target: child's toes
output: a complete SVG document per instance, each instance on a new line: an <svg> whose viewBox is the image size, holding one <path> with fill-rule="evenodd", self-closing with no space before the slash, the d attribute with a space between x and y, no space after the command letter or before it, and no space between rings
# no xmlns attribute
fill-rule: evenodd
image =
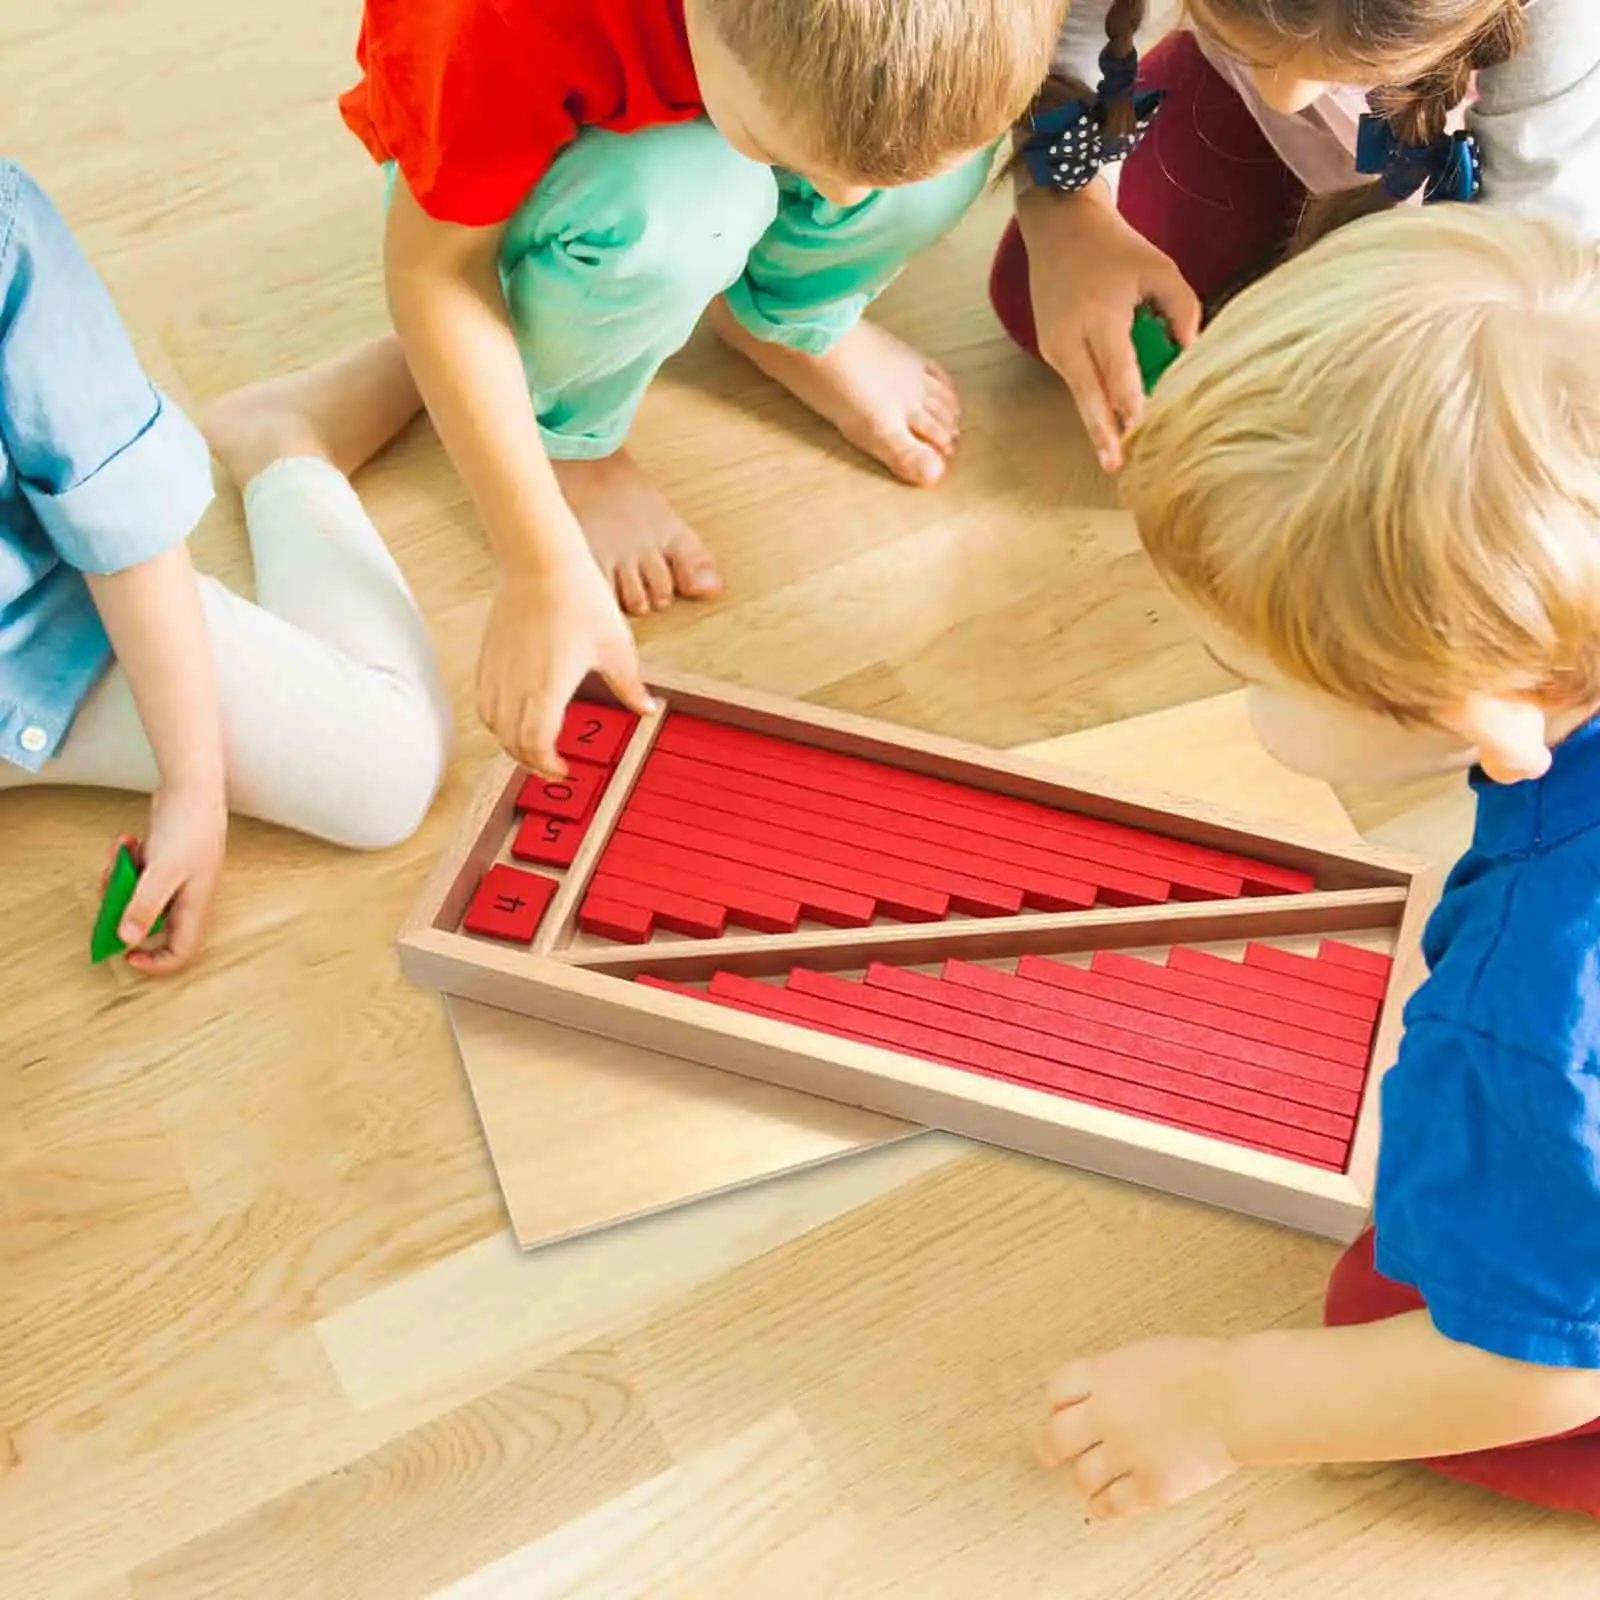
<svg viewBox="0 0 1600 1600"><path fill-rule="evenodd" d="M952 409L953 414L959 419L960 407L960 394L954 379L938 363L928 362L925 368L925 387L930 396L937 396Z"/></svg>
<svg viewBox="0 0 1600 1600"><path fill-rule="evenodd" d="M664 551L657 549L647 550L640 558L638 566L641 580L650 608L659 611L670 606L675 596L675 584L672 571Z"/></svg>
<svg viewBox="0 0 1600 1600"><path fill-rule="evenodd" d="M614 572L614 582L619 604L626 614L636 617L647 615L652 609L648 590L639 564L635 558L618 564Z"/></svg>
<svg viewBox="0 0 1600 1600"><path fill-rule="evenodd" d="M705 598L720 593L723 587L723 580L707 549L695 535L686 529L666 544L665 555L677 593L689 598Z"/></svg>
<svg viewBox="0 0 1600 1600"><path fill-rule="evenodd" d="M954 449L957 437L957 428L951 416L932 405L925 405L921 411L911 419L911 430L918 438L935 447L942 455L949 456Z"/></svg>
<svg viewBox="0 0 1600 1600"><path fill-rule="evenodd" d="M946 466L945 457L939 449L908 430L881 437L873 452L902 480L915 486L930 486L943 476Z"/></svg>

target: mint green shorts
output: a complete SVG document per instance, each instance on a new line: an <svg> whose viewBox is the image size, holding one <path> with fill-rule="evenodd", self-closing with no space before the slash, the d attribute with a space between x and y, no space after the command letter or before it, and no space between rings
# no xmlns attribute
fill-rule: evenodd
<svg viewBox="0 0 1600 1600"><path fill-rule="evenodd" d="M511 219L502 248L502 282L546 448L554 459L602 458L621 446L647 386L664 361L686 342L708 304L722 294L740 323L757 337L810 353L824 352L846 332L912 256L948 233L980 194L992 167L991 151L932 181L875 192L859 204L843 208L824 199L802 178L745 159L705 120L618 134L590 128L569 145Z"/></svg>

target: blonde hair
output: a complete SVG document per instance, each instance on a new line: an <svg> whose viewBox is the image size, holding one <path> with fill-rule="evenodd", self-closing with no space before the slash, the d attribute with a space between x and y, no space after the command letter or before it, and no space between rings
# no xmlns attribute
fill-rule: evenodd
<svg viewBox="0 0 1600 1600"><path fill-rule="evenodd" d="M1431 721L1475 694L1524 692L1570 707L1600 699L1600 253L1549 223L1463 206L1387 212L1340 231L1241 295L1165 376L1131 442L1122 490L1150 558L1176 591L1290 680L1401 720Z"/></svg>
<svg viewBox="0 0 1600 1600"><path fill-rule="evenodd" d="M994 142L1021 116L1046 75L1066 10L1066 0L702 0L704 16L760 89L774 113L808 134L816 159L843 175L882 187L924 179L954 158Z"/></svg>

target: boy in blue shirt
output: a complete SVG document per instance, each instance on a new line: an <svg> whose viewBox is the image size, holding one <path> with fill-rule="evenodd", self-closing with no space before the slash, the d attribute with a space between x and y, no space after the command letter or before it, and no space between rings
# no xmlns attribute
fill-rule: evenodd
<svg viewBox="0 0 1600 1600"><path fill-rule="evenodd" d="M1600 252L1545 224L1451 207L1449 216L1400 211L1337 234L1239 299L1166 377L1134 442L1125 490L1148 554L1192 614L1209 651L1249 683L1258 729L1274 752L1297 767L1405 777L1472 763L1478 807L1473 845L1453 870L1423 942L1430 973L1408 1006L1398 1061L1385 1078L1373 1230L1340 1265L1327 1328L1219 1340L1159 1339L1073 1363L1056 1378L1041 1454L1104 1519L1175 1503L1247 1465L1450 1457L1443 1470L1535 1497L1600 1511L1600 1247L1600 397ZM1578 1433L1529 1451L1499 1448Z"/></svg>
<svg viewBox="0 0 1600 1600"><path fill-rule="evenodd" d="M324 367L240 392L219 403L206 421L209 440L243 492L256 569L256 604L193 572L185 542L213 497L209 442L146 377L107 293L48 198L17 164L0 160L0 789L81 784L151 793L140 881L120 934L137 947L166 907L165 937L128 957L141 972L175 972L196 952L222 861L229 809L359 847L392 843L409 833L426 810L444 769L452 726L424 627L401 577L345 478L408 422L418 404L401 356L380 342Z"/></svg>

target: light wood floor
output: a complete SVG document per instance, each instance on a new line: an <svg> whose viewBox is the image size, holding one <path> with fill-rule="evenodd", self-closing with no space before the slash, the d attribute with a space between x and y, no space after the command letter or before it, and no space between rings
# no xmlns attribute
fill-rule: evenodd
<svg viewBox="0 0 1600 1600"><path fill-rule="evenodd" d="M90 892L108 838L143 815L126 796L7 796L0 811L0 1594L11 1600L455 1596L880 1596L1174 1600L1181 1597L1592 1595L1591 1530L1397 1468L1248 1478L1163 1520L1088 1531L1026 1454L1042 1380L1073 1351L1153 1329L1223 1330L1312 1319L1332 1249L1287 1233L936 1137L528 1259L514 1251L437 1000L398 981L391 934L490 748L470 719L471 666L491 575L483 541L431 433L419 426L360 483L425 606L461 713L462 750L435 816L412 845L361 859L241 824L207 961L183 983L143 986L85 963ZM884 319L927 344L964 382L968 419L959 471L937 494L901 489L856 462L763 381L718 350L694 346L650 397L638 451L723 555L733 598L646 627L651 658L1002 745L1038 738L1225 689L1147 573L1054 385L1006 348L982 300L982 270L1002 213L992 204L894 288ZM116 293L156 377L187 402L327 353L381 328L377 182L331 107L350 74L356 0L17 0L0 8L0 141L52 190ZM203 564L247 585L238 506L226 495L197 542Z"/></svg>

